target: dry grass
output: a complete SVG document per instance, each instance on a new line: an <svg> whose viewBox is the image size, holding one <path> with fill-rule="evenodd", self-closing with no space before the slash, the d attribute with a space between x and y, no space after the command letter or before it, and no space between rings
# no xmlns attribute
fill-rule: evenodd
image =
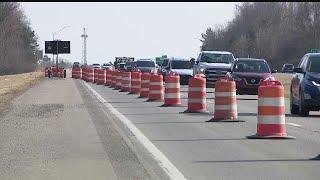
<svg viewBox="0 0 320 180"><path fill-rule="evenodd" d="M290 89L291 81L293 74L283 73L277 73L273 74L274 77L282 83L285 89L285 97L288 98L290 97Z"/></svg>
<svg viewBox="0 0 320 180"><path fill-rule="evenodd" d="M23 73L25 74L10 75L0 76L0 112L5 108L8 103L13 98L18 94L39 81L43 76L44 78L44 72L37 71L39 72Z"/></svg>

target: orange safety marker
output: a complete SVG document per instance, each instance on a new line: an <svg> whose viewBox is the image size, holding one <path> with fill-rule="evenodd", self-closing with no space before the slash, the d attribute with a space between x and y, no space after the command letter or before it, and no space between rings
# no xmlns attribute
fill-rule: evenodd
<svg viewBox="0 0 320 180"><path fill-rule="evenodd" d="M258 92L258 106L257 129L257 133L251 136L247 136L247 138L252 139L268 139L266 138L273 139L293 139L296 137L288 136L286 132L285 115L284 88L280 81L263 81L259 87Z"/></svg>
<svg viewBox="0 0 320 180"><path fill-rule="evenodd" d="M140 97L148 97L149 95L149 90L150 78L151 74L149 73L142 73L141 78L141 86L140 93Z"/></svg>
<svg viewBox="0 0 320 180"><path fill-rule="evenodd" d="M110 86L112 82L112 74L113 70L109 69L107 69L106 72L106 78L105 83L106 81L105 86Z"/></svg>
<svg viewBox="0 0 320 180"><path fill-rule="evenodd" d="M105 69L100 69L96 72L98 72L98 77L97 84L100 85L104 85L105 83L106 76L106 72Z"/></svg>
<svg viewBox="0 0 320 180"><path fill-rule="evenodd" d="M181 104L180 86L180 76L177 74L170 74L166 76L165 77L165 83L164 100L164 104L161 106L180 106Z"/></svg>
<svg viewBox="0 0 320 180"><path fill-rule="evenodd" d="M116 85L114 89L115 90L120 90L121 88L122 74L124 72L120 71L117 71L116 76Z"/></svg>
<svg viewBox="0 0 320 180"><path fill-rule="evenodd" d="M111 76L112 75L110 88L115 88L116 84L116 80L117 70L115 70L111 72Z"/></svg>
<svg viewBox="0 0 320 180"><path fill-rule="evenodd" d="M131 76L131 72L126 72L125 70L122 74L121 84L121 88L120 92L128 92L130 88Z"/></svg>
<svg viewBox="0 0 320 180"><path fill-rule="evenodd" d="M86 78L87 77L86 72L86 68L82 68L82 80L87 81Z"/></svg>
<svg viewBox="0 0 320 180"><path fill-rule="evenodd" d="M87 71L88 69L87 74L87 78L88 82L90 82L94 83L94 69L92 68L88 68Z"/></svg>
<svg viewBox="0 0 320 180"><path fill-rule="evenodd" d="M151 74L150 78L149 91L148 101L163 101L164 97L163 80L163 76L158 74Z"/></svg>
<svg viewBox="0 0 320 180"><path fill-rule="evenodd" d="M131 85L130 89L129 94L135 94L140 93L141 85L141 72L135 71L131 73Z"/></svg>
<svg viewBox="0 0 320 180"><path fill-rule="evenodd" d="M214 113L214 117L210 120L206 122L245 122L241 120L238 120L237 105L236 88L236 84L234 80L233 79L222 77L224 78L220 78L216 81L215 88L215 96Z"/></svg>
<svg viewBox="0 0 320 180"><path fill-rule="evenodd" d="M188 87L188 109L183 112L185 113L207 113L206 102L206 79L200 76L197 76L189 78Z"/></svg>
<svg viewBox="0 0 320 180"><path fill-rule="evenodd" d="M100 69L94 69L94 82L92 83L97 83L98 81L98 76Z"/></svg>

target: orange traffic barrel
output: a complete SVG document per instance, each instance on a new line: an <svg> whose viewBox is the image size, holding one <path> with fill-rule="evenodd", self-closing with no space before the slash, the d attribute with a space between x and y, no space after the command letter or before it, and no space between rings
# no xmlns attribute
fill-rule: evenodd
<svg viewBox="0 0 320 180"><path fill-rule="evenodd" d="M86 81L86 68L81 68L82 70L82 80Z"/></svg>
<svg viewBox="0 0 320 180"><path fill-rule="evenodd" d="M291 139L296 138L287 135L286 131L285 116L285 107L284 92L284 88L280 81L263 81L258 89L258 105L257 128L257 133L251 136L247 136L247 138L256 139L264 139L268 138L283 139Z"/></svg>
<svg viewBox="0 0 320 180"><path fill-rule="evenodd" d="M114 89L116 90L120 90L121 88L122 75L122 71L117 71L116 76L116 84Z"/></svg>
<svg viewBox="0 0 320 180"><path fill-rule="evenodd" d="M163 76L155 73L154 73L150 75L149 92L148 101L163 101L164 97L163 80Z"/></svg>
<svg viewBox="0 0 320 180"><path fill-rule="evenodd" d="M188 85L188 109L183 112L185 113L203 113L207 112L206 103L206 79L200 76L195 76L197 77L193 77L189 78Z"/></svg>
<svg viewBox="0 0 320 180"><path fill-rule="evenodd" d="M111 69L106 69L106 78L105 83L106 81L105 86L110 86L112 81L112 73L111 75L112 71Z"/></svg>
<svg viewBox="0 0 320 180"><path fill-rule="evenodd" d="M142 73L141 78L141 86L140 93L140 97L147 97L149 96L149 92L150 76L151 76L150 73Z"/></svg>
<svg viewBox="0 0 320 180"><path fill-rule="evenodd" d="M131 78L131 72L127 72L125 70L122 74L121 85L121 92L128 92L130 88Z"/></svg>
<svg viewBox="0 0 320 180"><path fill-rule="evenodd" d="M98 76L100 69L94 69L94 83L97 83L98 81Z"/></svg>
<svg viewBox="0 0 320 180"><path fill-rule="evenodd" d="M131 74L131 85L129 93L132 94L140 93L141 85L141 72L135 71L134 70Z"/></svg>
<svg viewBox="0 0 320 180"><path fill-rule="evenodd" d="M88 82L92 82L93 84L94 80L94 69L90 67L90 68L87 69L87 80Z"/></svg>
<svg viewBox="0 0 320 180"><path fill-rule="evenodd" d="M228 122L244 122L238 120L237 105L236 88L236 84L234 80L229 78L224 77L218 79L215 84L215 96L214 113L214 117L210 120L206 122L210 122L221 121Z"/></svg>
<svg viewBox="0 0 320 180"><path fill-rule="evenodd" d="M165 77L165 83L164 100L164 104L161 106L177 106L181 105L180 85L180 76L177 74L170 74L166 76Z"/></svg>
<svg viewBox="0 0 320 180"><path fill-rule="evenodd" d="M102 85L106 84L105 83L106 77L106 70L104 69L99 69L98 72L98 79L97 84Z"/></svg>
<svg viewBox="0 0 320 180"><path fill-rule="evenodd" d="M111 72L111 83L110 88L115 88L116 84L116 80L117 70L115 70Z"/></svg>

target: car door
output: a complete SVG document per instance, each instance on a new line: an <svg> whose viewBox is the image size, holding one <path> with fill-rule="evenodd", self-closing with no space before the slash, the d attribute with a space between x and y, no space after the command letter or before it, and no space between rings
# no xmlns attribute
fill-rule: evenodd
<svg viewBox="0 0 320 180"><path fill-rule="evenodd" d="M304 74L302 73L295 73L292 80L292 94L295 100L299 99L300 93L299 95L300 88L300 84L304 76ZM306 69L307 58L308 60L308 55L305 55L301 60L298 66L298 67L303 69L304 73Z"/></svg>

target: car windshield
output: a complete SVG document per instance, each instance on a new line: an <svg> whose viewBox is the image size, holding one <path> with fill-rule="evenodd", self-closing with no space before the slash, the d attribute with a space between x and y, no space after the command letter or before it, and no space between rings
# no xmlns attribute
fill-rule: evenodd
<svg viewBox="0 0 320 180"><path fill-rule="evenodd" d="M309 69L308 67L308 72L311 72L320 73L320 57L310 57L309 60L310 58Z"/></svg>
<svg viewBox="0 0 320 180"><path fill-rule="evenodd" d="M155 67L155 63L152 61L137 61L137 67Z"/></svg>
<svg viewBox="0 0 320 180"><path fill-rule="evenodd" d="M100 66L100 64L94 64L91 66Z"/></svg>
<svg viewBox="0 0 320 180"><path fill-rule="evenodd" d="M172 61L171 64L171 68L174 69L192 69L192 65L191 65L190 61Z"/></svg>
<svg viewBox="0 0 320 180"><path fill-rule="evenodd" d="M233 72L245 72L262 73L270 73L270 69L267 63L263 61L258 61L246 60L242 60L237 62L236 63L233 68Z"/></svg>
<svg viewBox="0 0 320 180"><path fill-rule="evenodd" d="M162 65L163 66L167 66L169 61L168 59L164 59Z"/></svg>
<svg viewBox="0 0 320 180"><path fill-rule="evenodd" d="M202 62L211 63L224 63L229 64L233 62L234 60L233 56L230 54L221 54L207 53L203 53L200 61Z"/></svg>

